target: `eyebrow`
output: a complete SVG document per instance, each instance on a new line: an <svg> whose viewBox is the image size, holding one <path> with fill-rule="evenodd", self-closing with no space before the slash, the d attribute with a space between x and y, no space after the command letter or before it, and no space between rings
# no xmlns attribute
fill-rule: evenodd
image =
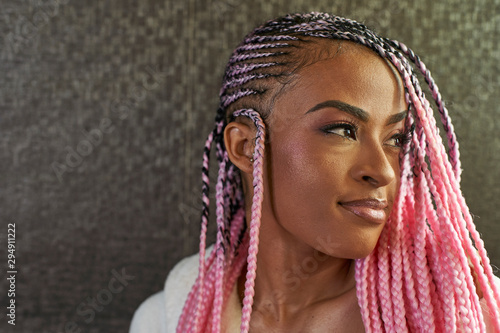
<svg viewBox="0 0 500 333"><path fill-rule="evenodd" d="M369 113L360 108L338 100L329 100L320 103L314 106L304 114L308 114L324 108L332 107L349 114L359 119L364 122L366 122L370 119ZM408 114L407 110L398 113L391 116L390 117L387 122L387 125L398 123L406 118Z"/></svg>
<svg viewBox="0 0 500 333"><path fill-rule="evenodd" d="M408 110L405 110L391 116L387 122L387 125L394 124L398 123L406 118L408 114Z"/></svg>
<svg viewBox="0 0 500 333"><path fill-rule="evenodd" d="M308 114L316 111L321 109L331 107L336 108L353 116L359 119L364 122L368 121L369 117L368 113L360 108L351 105L337 100L329 100L320 103L314 106L305 113Z"/></svg>

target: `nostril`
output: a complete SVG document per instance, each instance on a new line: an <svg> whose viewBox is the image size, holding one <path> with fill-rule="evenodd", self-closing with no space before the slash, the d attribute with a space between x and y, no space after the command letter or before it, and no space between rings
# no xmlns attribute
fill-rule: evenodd
<svg viewBox="0 0 500 333"><path fill-rule="evenodd" d="M364 175L366 176L362 176L363 181L365 181L371 184L376 184L378 183L376 179L372 177L368 176Z"/></svg>

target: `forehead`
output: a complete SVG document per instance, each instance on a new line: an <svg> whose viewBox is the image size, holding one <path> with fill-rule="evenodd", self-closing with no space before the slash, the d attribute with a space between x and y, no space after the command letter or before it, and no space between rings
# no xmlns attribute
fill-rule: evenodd
<svg viewBox="0 0 500 333"><path fill-rule="evenodd" d="M290 84L283 89L283 93L275 101L288 104L287 101L292 102L295 108L304 109L320 102L331 99L338 99L369 111L376 111L380 109L401 111L406 109L403 84L399 74L393 65L366 47L350 42L338 42L333 45L330 40L313 46L322 49L326 47L335 48L335 53L313 50L310 56L317 59L299 68L294 74ZM304 55L308 56L306 47ZM317 57L320 53L325 56Z"/></svg>
<svg viewBox="0 0 500 333"><path fill-rule="evenodd" d="M298 81L303 83L309 79L314 78L330 76L335 76L345 84L365 82L371 80L377 80L380 85L385 84L390 86L395 85L402 88L403 84L400 76L396 69L388 60L381 57L372 50L364 46L350 41L326 40L320 40L308 45L303 50L305 59L302 64L295 72L294 78Z"/></svg>

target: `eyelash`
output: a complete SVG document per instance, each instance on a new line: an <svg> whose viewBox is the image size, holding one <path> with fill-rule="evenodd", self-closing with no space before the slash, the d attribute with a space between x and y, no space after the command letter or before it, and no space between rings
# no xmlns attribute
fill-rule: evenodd
<svg viewBox="0 0 500 333"><path fill-rule="evenodd" d="M332 124L330 124L321 128L322 131L326 134L332 134L337 135L346 140L356 140L357 138L358 125L352 122L348 121L342 121ZM413 128L397 133L390 138L390 140L399 139L400 143L399 144L389 145L394 147L401 148L407 144L411 140L413 132ZM350 137L346 135L341 135L332 131L338 129L351 130L354 137Z"/></svg>
<svg viewBox="0 0 500 333"><path fill-rule="evenodd" d="M321 130L326 134L332 134L337 135L347 140L356 140L357 137L358 125L349 121L342 121L335 123L324 126ZM353 131L354 137L355 138L350 138L350 137L335 133L332 131L339 129L349 130Z"/></svg>
<svg viewBox="0 0 500 333"><path fill-rule="evenodd" d="M391 145L395 147L401 148L411 141L412 137L412 132L407 130L406 131L398 133L392 136L391 139L399 139L400 141L400 143L396 145Z"/></svg>

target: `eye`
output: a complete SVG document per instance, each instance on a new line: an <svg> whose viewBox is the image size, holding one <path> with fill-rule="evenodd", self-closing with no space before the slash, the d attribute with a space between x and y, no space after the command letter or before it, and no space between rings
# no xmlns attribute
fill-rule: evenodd
<svg viewBox="0 0 500 333"><path fill-rule="evenodd" d="M411 132L401 132L394 135L388 140L387 144L391 146L400 148L402 147L411 140Z"/></svg>
<svg viewBox="0 0 500 333"><path fill-rule="evenodd" d="M357 128L353 124L343 123L335 123L337 124L333 124L323 127L322 129L325 133L330 134L334 134L350 140L356 140L357 138Z"/></svg>

